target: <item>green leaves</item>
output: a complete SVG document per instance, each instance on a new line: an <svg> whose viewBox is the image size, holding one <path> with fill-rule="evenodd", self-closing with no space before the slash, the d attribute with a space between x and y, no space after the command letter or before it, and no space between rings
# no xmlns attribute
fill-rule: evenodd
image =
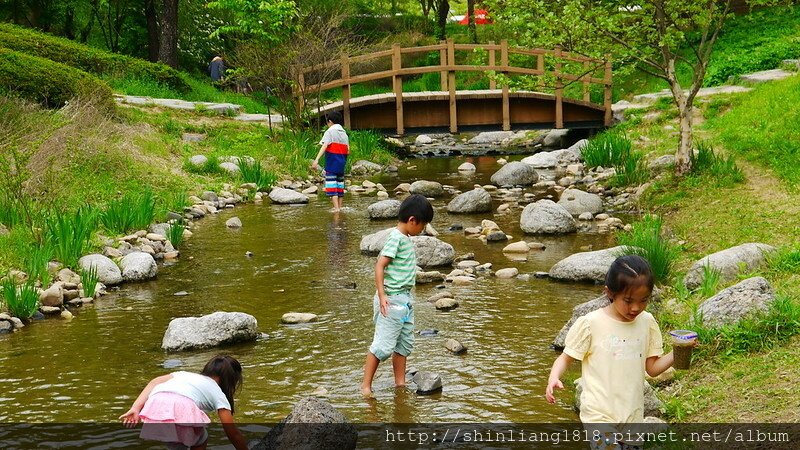
<svg viewBox="0 0 800 450"><path fill-rule="evenodd" d="M266 43L275 44L289 36L297 27L296 19L298 14L297 6L293 0L219 0L208 2L207 8L227 14L231 19L227 24L222 26L212 33L212 37L218 37L224 34L232 34L239 37L261 40Z"/></svg>

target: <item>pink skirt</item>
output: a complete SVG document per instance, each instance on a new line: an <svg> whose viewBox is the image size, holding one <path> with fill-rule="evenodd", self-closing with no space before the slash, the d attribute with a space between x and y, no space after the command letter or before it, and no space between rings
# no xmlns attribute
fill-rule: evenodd
<svg viewBox="0 0 800 450"><path fill-rule="evenodd" d="M165 392L159 392L149 397L139 415L144 424L139 437L146 439L169 443L179 443L189 447L200 445L207 440L207 433L205 428L210 421L209 417L201 410L197 406L193 400L175 393Z"/></svg>

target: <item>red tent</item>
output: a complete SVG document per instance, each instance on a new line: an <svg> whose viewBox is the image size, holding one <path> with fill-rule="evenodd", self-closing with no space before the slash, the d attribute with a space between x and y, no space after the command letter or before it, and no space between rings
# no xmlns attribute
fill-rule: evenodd
<svg viewBox="0 0 800 450"><path fill-rule="evenodd" d="M480 25L491 24L492 20L490 19L488 11L484 9L475 9L474 12L475 17L474 21L476 25ZM469 17L470 16L466 15L461 21L457 22L462 25L469 25Z"/></svg>

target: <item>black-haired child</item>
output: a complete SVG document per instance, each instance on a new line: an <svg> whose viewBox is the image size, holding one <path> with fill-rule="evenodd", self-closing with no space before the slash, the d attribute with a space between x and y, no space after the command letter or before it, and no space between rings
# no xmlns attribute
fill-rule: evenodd
<svg viewBox="0 0 800 450"><path fill-rule="evenodd" d="M342 208L345 185L344 180L346 162L349 152L349 138L343 127L343 121L342 114L337 111L333 111L326 116L328 128L320 141L321 147L311 166L313 170L319 170L319 161L323 154L325 155L325 193L332 199L333 212L337 212Z"/></svg>
<svg viewBox="0 0 800 450"><path fill-rule="evenodd" d="M405 199L400 206L397 227L391 231L379 256L375 268L376 293L373 300L373 320L375 327L373 340L366 357L361 391L364 396L372 396L372 382L380 362L391 357L396 388L405 385L406 360L413 348L414 315L411 291L415 284L416 274L416 255L414 245L410 237L420 234L433 219L434 211L429 201L423 196L415 194Z"/></svg>

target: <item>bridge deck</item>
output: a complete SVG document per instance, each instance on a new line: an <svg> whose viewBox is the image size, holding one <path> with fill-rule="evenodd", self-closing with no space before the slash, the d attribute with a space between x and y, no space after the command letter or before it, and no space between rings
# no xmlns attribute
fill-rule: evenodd
<svg viewBox="0 0 800 450"><path fill-rule="evenodd" d="M406 130L424 130L453 129L450 119L450 93L446 91L402 92L403 130L397 134L401 134ZM498 129L503 125L503 91L499 89L456 91L457 128L461 130ZM509 104L509 128L556 128L556 96L549 94L531 91L508 92ZM386 130L397 129L397 111L395 93L381 93L349 99L350 129L369 129ZM562 97L564 128L598 128L604 125L604 107L590 102ZM318 110L320 120L327 112L344 110L343 100L322 106Z"/></svg>

